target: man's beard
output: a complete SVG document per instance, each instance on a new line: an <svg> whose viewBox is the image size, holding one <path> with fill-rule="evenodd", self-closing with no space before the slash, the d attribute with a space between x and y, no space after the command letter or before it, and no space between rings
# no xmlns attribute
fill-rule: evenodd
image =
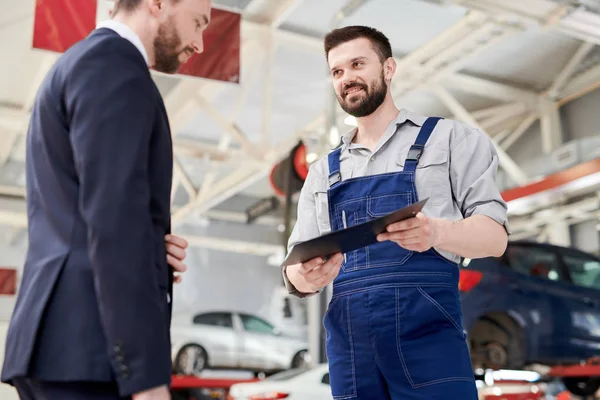
<svg viewBox="0 0 600 400"><path fill-rule="evenodd" d="M350 84L343 89L342 96L338 96L338 101L342 109L348 114L357 118L368 116L377 110L381 105L385 99L388 89L382 70L381 79L378 81L374 81L368 88L365 84L357 82ZM360 92L346 95L343 93L354 87L359 87L363 90L364 94ZM358 101L348 102L348 98L356 95L360 95L364 97Z"/></svg>
<svg viewBox="0 0 600 400"><path fill-rule="evenodd" d="M176 73L182 65L179 59L180 54L187 49L178 50L181 45L181 41L177 33L172 19L170 19L158 28L158 33L154 41L154 48L155 58L154 69L160 72L171 74Z"/></svg>

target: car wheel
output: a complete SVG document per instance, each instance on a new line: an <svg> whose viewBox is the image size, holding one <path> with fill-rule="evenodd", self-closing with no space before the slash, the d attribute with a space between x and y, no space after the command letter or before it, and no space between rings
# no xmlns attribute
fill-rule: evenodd
<svg viewBox="0 0 600 400"><path fill-rule="evenodd" d="M309 358L309 354L307 350L302 350L297 353L296 354L293 358L291 366L293 368L299 368L307 366L310 360Z"/></svg>
<svg viewBox="0 0 600 400"><path fill-rule="evenodd" d="M562 379L562 381L568 391L577 396L584 397L591 396L595 394L600 388L600 377L567 377Z"/></svg>
<svg viewBox="0 0 600 400"><path fill-rule="evenodd" d="M208 365L208 357L206 352L200 345L185 345L178 353L175 359L174 368L176 374L191 375L199 375Z"/></svg>
<svg viewBox="0 0 600 400"><path fill-rule="evenodd" d="M519 326L510 319L501 315L490 317L485 317L477 321L468 333L469 347L471 354L471 358L474 369L519 369L524 367L524 337L522 331Z"/></svg>

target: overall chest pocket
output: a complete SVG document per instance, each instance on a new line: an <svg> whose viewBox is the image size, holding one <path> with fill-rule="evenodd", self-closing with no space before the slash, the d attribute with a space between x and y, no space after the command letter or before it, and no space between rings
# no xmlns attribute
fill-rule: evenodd
<svg viewBox="0 0 600 400"><path fill-rule="evenodd" d="M438 206L450 201L452 193L449 168L449 154L448 149L438 145L425 148L417 165L415 175L415 185L419 199L429 198L427 206ZM406 158L408 150L401 152L397 158L397 163L404 171Z"/></svg>
<svg viewBox="0 0 600 400"><path fill-rule="evenodd" d="M375 218L386 215L412 203L412 192L399 192L394 193L368 196L355 202L337 205L335 209L338 226L349 227L364 223ZM394 242L388 241L373 244L345 254L342 269L343 273L374 268L400 266L406 263L414 252L403 248Z"/></svg>

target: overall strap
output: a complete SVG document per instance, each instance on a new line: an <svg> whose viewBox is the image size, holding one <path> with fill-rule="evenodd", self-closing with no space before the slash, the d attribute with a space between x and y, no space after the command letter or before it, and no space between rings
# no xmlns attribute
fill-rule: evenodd
<svg viewBox="0 0 600 400"><path fill-rule="evenodd" d="M329 188L341 182L340 163L340 159L342 147L338 147L328 155L329 178L328 176Z"/></svg>
<svg viewBox="0 0 600 400"><path fill-rule="evenodd" d="M414 172L423 151L425 145L439 120L443 119L439 117L429 117L425 122L421 128L416 139L414 144L410 148L405 161L404 171Z"/></svg>

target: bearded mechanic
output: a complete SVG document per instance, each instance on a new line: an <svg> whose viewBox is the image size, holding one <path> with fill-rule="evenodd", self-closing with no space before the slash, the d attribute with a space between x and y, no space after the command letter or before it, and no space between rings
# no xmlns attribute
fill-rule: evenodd
<svg viewBox="0 0 600 400"><path fill-rule="evenodd" d="M505 251L509 231L505 204L495 183L499 158L489 138L479 130L456 121L421 116L395 106L390 89L396 66L389 41L381 32L369 27L351 26L332 31L325 37L325 50L337 98L342 109L357 118L357 128L343 136L340 145L327 156L312 165L300 195L297 221L289 240L288 251L299 243L326 233L352 226L391 212L425 198L429 198L422 212L414 218L390 225L374 245L344 254L338 254L282 268L288 292L299 297L312 296L333 281L333 294L324 321L331 388L334 399L477 400L477 394L462 319L458 289L459 257L476 258L501 255Z"/></svg>

